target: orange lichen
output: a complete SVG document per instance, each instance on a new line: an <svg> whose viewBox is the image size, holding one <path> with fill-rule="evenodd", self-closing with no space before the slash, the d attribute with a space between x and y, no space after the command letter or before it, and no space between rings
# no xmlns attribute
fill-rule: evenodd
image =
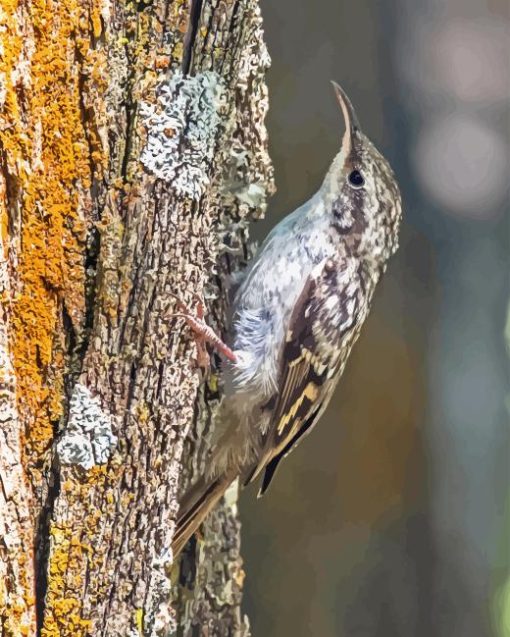
<svg viewBox="0 0 510 637"><path fill-rule="evenodd" d="M45 614L41 637L79 637L94 634L92 620L84 616L83 604L85 583L92 573L97 573L103 567L104 554L97 552L95 546L105 509L98 510L91 503L84 518L74 521L77 527L54 524L50 528L51 539ZM102 482L102 489L118 479L118 467L97 466L88 471L86 479L75 480L72 470L61 484L61 493L70 508L77 502L87 502L90 496L90 484ZM96 581L92 595L100 595L101 587ZM116 507L116 500L105 502L107 509ZM101 529L102 540L108 540L108 532Z"/></svg>
<svg viewBox="0 0 510 637"><path fill-rule="evenodd" d="M102 30L102 25L101 16L100 12L99 7L96 6L92 8L90 17L93 28L93 33L95 38L97 39L101 36Z"/></svg>
<svg viewBox="0 0 510 637"><path fill-rule="evenodd" d="M39 472L53 437L52 423L62 414L64 356L63 308L79 335L84 314L84 249L90 204L91 164L99 176L105 163L97 120L102 118L101 90L106 64L102 52L91 50L90 29L96 36L101 33L100 0L82 3L77 0L34 0L28 5L17 0L3 0L0 15L0 83L2 87L0 121L0 147L3 159L2 173L5 188L0 199L0 240L10 265L10 294L0 299L7 309L9 321L9 349L15 373L19 415L24 426L22 448L25 454L23 460L33 487L40 486ZM34 603L30 573L34 563L28 554L17 556L18 585L25 593L17 599L12 593L2 604L2 621L7 635L33 634L26 622L27 611ZM32 530L27 523L26 547L33 545ZM34 507L33 514L36 519L38 512Z"/></svg>
<svg viewBox="0 0 510 637"><path fill-rule="evenodd" d="M91 620L82 617L82 602L77 592L81 587L82 582L79 578L74 581L73 591L68 589L64 590L64 580L69 570L78 571L78 566L83 559L84 548L82 544L73 534L71 529L58 528L54 526L50 529L52 558L49 566L47 600L47 606L49 610L45 615L44 625L41 631L41 637L71 636L76 637L88 635L91 627Z"/></svg>
<svg viewBox="0 0 510 637"><path fill-rule="evenodd" d="M63 305L75 328L79 333L84 311L84 251L91 172L90 154L94 153L95 161L102 165L101 148L98 138L93 145L88 131L95 127L85 123L82 112L83 97L80 83L89 72L87 56L90 39L88 31L80 35L80 25L100 31L100 11L95 5L90 20L87 7L76 0L51 1L33 0L29 15L20 15L21 9L14 0L3 3L3 54L0 66L5 88L4 123L0 130L0 142L6 158L6 174L16 187L16 202L10 201L9 206L19 206L19 236L10 238L17 249L15 294L11 302L11 346L18 387L20 411L26 424L26 439L23 446L31 460L27 464L35 467L51 441L53 433L51 422L61 414L63 356L57 346L58 334L61 330ZM20 23L30 32L30 38L20 31ZM96 60L91 54L93 71L97 77ZM38 475L32 475L33 482L38 482ZM21 59L23 72L18 72Z"/></svg>

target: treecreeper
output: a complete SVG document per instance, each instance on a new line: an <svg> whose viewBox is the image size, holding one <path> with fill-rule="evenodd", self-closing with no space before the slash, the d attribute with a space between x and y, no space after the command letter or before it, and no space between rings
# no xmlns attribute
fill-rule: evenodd
<svg viewBox="0 0 510 637"><path fill-rule="evenodd" d="M214 335L201 316L184 315L199 338L211 341L227 358L223 371L224 397L218 412L215 438L206 472L182 498L172 547L175 557L235 479L246 485L263 474L259 495L266 491L281 460L312 430L326 408L369 311L375 288L397 246L402 211L400 191L391 167L362 131L350 100L340 86L333 84L346 126L340 150L334 159L319 190L312 198L282 220L271 232L249 265L235 293L229 313L227 335L224 343Z"/></svg>

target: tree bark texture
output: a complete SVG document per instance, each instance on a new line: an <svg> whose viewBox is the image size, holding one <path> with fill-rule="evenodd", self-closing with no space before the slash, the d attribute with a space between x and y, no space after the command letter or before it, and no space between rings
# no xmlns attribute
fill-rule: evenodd
<svg viewBox="0 0 510 637"><path fill-rule="evenodd" d="M0 636L90 636L248 635L248 627L239 610L243 578L234 487L178 564L173 564L170 548L179 491L202 469L221 389L216 363L203 384L192 362L195 347L182 320L170 315L176 311L173 294L192 305L195 294L204 298L211 323L221 332L226 277L247 257L247 222L262 213L273 182L263 123L268 104L264 76L268 63L257 0L3 0L0 13Z"/></svg>

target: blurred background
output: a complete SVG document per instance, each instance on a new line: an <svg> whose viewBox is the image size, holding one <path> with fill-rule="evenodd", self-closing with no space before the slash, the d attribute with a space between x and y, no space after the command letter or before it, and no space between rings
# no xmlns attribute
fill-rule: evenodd
<svg viewBox="0 0 510 637"><path fill-rule="evenodd" d="M262 0L266 39L273 62L268 78L271 106L267 122L278 190L267 215L253 230L260 240L280 218L314 194L338 148L344 127L328 80L336 79L350 94L364 130L391 161L402 187L405 209L400 249L376 295L373 310L328 411L318 428L283 464L268 496L257 502L252 488L241 499L246 580L245 609L251 619L253 637L508 637L510 633L510 448L506 398L508 390L508 356L505 345L505 325L509 291L509 166L510 25L508 0L356 0L325 0Z"/></svg>

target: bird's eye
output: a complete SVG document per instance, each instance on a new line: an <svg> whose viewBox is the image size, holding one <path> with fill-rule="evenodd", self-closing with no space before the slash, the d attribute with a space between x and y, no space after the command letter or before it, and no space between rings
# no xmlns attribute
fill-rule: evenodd
<svg viewBox="0 0 510 637"><path fill-rule="evenodd" d="M362 187L365 183L365 181L361 173L357 170L353 170L348 176L348 181L349 183L353 188L358 189Z"/></svg>

